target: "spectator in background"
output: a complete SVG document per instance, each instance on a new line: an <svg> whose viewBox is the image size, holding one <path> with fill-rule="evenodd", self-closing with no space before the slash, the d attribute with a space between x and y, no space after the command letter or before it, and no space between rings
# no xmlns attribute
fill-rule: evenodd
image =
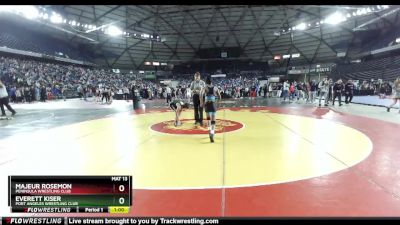
<svg viewBox="0 0 400 225"><path fill-rule="evenodd" d="M282 94L283 85L279 84L276 86L277 94L276 98L277 97L280 98Z"/></svg>
<svg viewBox="0 0 400 225"><path fill-rule="evenodd" d="M282 90L283 98L285 99L283 99L285 102L286 98L287 96L288 98L289 90L290 85L288 80L287 80L283 83Z"/></svg>
<svg viewBox="0 0 400 225"><path fill-rule="evenodd" d="M319 91L320 89L319 98L319 107L321 107L321 101L324 96L325 106L328 106L328 96L329 86L329 82L327 78L324 78L318 85Z"/></svg>
<svg viewBox="0 0 400 225"><path fill-rule="evenodd" d="M17 87L13 86L10 91L10 93L11 99L13 103L16 103L16 88Z"/></svg>
<svg viewBox="0 0 400 225"><path fill-rule="evenodd" d="M273 91L273 84L271 83L269 83L268 88L268 97L272 97Z"/></svg>
<svg viewBox="0 0 400 225"><path fill-rule="evenodd" d="M5 85L0 80L0 100L1 116L3 117L7 116L6 115L4 107L5 105L9 111L12 112L12 116L13 116L17 113L16 112L9 104L9 99L7 90Z"/></svg>
<svg viewBox="0 0 400 225"><path fill-rule="evenodd" d="M354 85L351 80L348 80L348 81L345 86L345 104L349 104L352 100L353 99Z"/></svg>
<svg viewBox="0 0 400 225"><path fill-rule="evenodd" d="M304 95L303 92L303 84L300 82L299 81L296 85L296 92L297 100L299 101L301 97L302 99Z"/></svg>
<svg viewBox="0 0 400 225"><path fill-rule="evenodd" d="M331 101L333 97L333 88L334 84L332 79L329 79L329 83L328 96L328 104L329 102L330 101Z"/></svg>
<svg viewBox="0 0 400 225"><path fill-rule="evenodd" d="M124 96L124 100L127 100L128 101L129 92L129 88L126 86L124 86L123 91Z"/></svg>
<svg viewBox="0 0 400 225"><path fill-rule="evenodd" d="M296 91L294 83L291 83L289 87L289 104L292 99L292 102L295 97L295 93Z"/></svg>
<svg viewBox="0 0 400 225"><path fill-rule="evenodd" d="M46 88L43 84L40 89L40 101L44 102L46 101L47 93Z"/></svg>
<svg viewBox="0 0 400 225"><path fill-rule="evenodd" d="M392 86L388 83L386 83L385 90L385 95L387 96L391 96L392 92Z"/></svg>
<svg viewBox="0 0 400 225"><path fill-rule="evenodd" d="M392 108L399 100L400 102L400 76L399 76L394 83L393 89L394 87L395 92L393 96L393 103L387 107L387 112L390 112L390 108ZM400 114L400 109L399 112Z"/></svg>
<svg viewBox="0 0 400 225"><path fill-rule="evenodd" d="M15 95L16 93L16 101L17 103L22 102L22 93L21 88L17 88L16 91Z"/></svg>
<svg viewBox="0 0 400 225"><path fill-rule="evenodd" d="M337 96L339 101L339 106L342 106L341 101L342 92L344 88L342 82L342 81L340 78L335 84L333 87L333 97L332 104L334 107L335 100Z"/></svg>
<svg viewBox="0 0 400 225"><path fill-rule="evenodd" d="M380 86L379 93L379 97L380 99L384 99L385 97L385 91L386 83L384 83Z"/></svg>
<svg viewBox="0 0 400 225"><path fill-rule="evenodd" d="M29 87L25 87L24 90L25 103L26 102L31 103L32 99L31 101L31 93Z"/></svg>
<svg viewBox="0 0 400 225"><path fill-rule="evenodd" d="M263 88L264 90L266 85L265 83L263 87L262 87L258 85L257 90L258 88L258 96L262 96ZM265 93L264 96L265 98Z"/></svg>
<svg viewBox="0 0 400 225"><path fill-rule="evenodd" d="M257 96L257 89L255 85L252 85L251 88L250 95L250 99L256 98Z"/></svg>
<svg viewBox="0 0 400 225"><path fill-rule="evenodd" d="M303 84L303 88L305 97L304 97L306 100L306 102L309 102L310 94L310 87L309 82L304 82Z"/></svg>
<svg viewBox="0 0 400 225"><path fill-rule="evenodd" d="M318 89L318 87L315 80L312 80L312 82L310 82L310 102L313 104L315 102L316 96Z"/></svg>

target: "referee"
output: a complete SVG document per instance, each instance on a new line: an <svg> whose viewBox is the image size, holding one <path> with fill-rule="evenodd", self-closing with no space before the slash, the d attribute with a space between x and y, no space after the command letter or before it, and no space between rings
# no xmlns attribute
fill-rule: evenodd
<svg viewBox="0 0 400 225"><path fill-rule="evenodd" d="M200 105L200 93L205 87L205 82L200 79L200 73L198 72L196 72L194 76L194 81L191 83L190 88L192 90L193 96L194 113L195 121L195 125L200 124L202 127L203 123L203 109Z"/></svg>

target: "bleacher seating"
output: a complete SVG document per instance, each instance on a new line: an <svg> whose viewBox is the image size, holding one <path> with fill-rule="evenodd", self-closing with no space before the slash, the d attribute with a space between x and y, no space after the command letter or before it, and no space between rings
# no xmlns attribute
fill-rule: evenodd
<svg viewBox="0 0 400 225"><path fill-rule="evenodd" d="M0 46L5 46L9 48L39 53L61 57L55 53L60 52L72 59L84 61L92 61L90 57L84 54L70 44L62 40L54 38L47 34L37 32L29 30L28 33L24 28L6 21L0 21Z"/></svg>
<svg viewBox="0 0 400 225"><path fill-rule="evenodd" d="M345 64L336 66L332 71L332 75L333 73L336 78L348 79L363 80L379 79L388 80L392 80L396 79L396 77L400 76L400 56L391 56L387 57L365 61L360 63L350 64Z"/></svg>

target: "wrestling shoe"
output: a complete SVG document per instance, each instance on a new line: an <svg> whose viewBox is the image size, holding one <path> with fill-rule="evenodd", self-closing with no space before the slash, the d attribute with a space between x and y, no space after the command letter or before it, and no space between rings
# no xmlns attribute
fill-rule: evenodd
<svg viewBox="0 0 400 225"><path fill-rule="evenodd" d="M214 143L214 134L210 133L209 132L210 142L213 143Z"/></svg>

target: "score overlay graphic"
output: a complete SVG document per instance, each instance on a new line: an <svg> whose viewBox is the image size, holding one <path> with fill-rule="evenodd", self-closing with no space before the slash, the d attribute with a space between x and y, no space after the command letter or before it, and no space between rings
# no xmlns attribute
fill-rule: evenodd
<svg viewBox="0 0 400 225"><path fill-rule="evenodd" d="M122 213L128 213L132 202L132 176L9 176L9 195L8 206L11 207L11 212L28 213Z"/></svg>

